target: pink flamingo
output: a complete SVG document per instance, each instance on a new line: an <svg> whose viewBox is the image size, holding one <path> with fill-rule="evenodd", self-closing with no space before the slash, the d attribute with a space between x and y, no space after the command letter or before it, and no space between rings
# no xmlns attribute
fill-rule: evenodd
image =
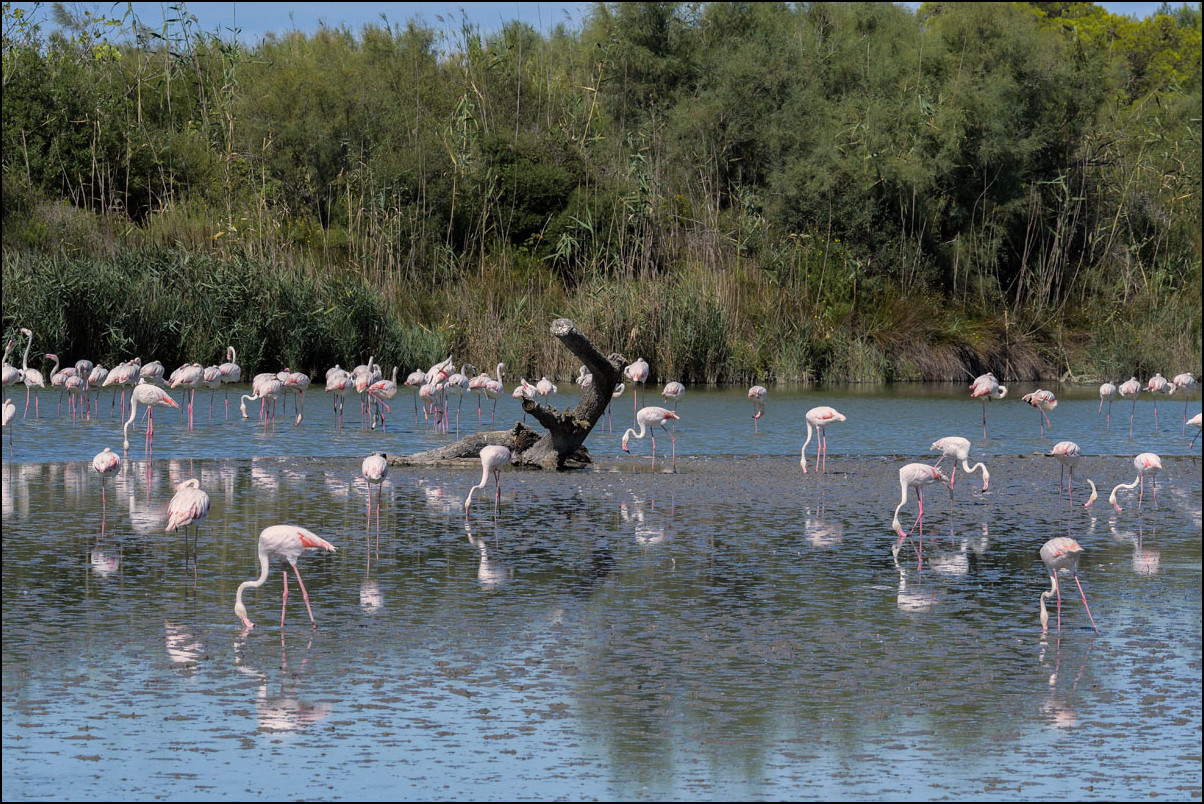
<svg viewBox="0 0 1204 804"><path fill-rule="evenodd" d="M511 461L512 455L511 450L505 446L495 445L489 445L482 448L480 455L482 466L482 477L481 482L471 488L464 502L465 518L468 519L473 495L477 491L485 488L492 475L495 483L495 510L500 503L500 469Z"/></svg>
<svg viewBox="0 0 1204 804"><path fill-rule="evenodd" d="M650 375L650 368L648 363L641 356L633 363L625 367L623 374L634 383L643 388ZM633 413L637 413L639 397L639 388L633 388Z"/></svg>
<svg viewBox="0 0 1204 804"><path fill-rule="evenodd" d="M764 413L765 402L767 395L767 389L759 385L754 385L749 390L747 396L753 402L754 416L754 431L757 432L757 421Z"/></svg>
<svg viewBox="0 0 1204 804"><path fill-rule="evenodd" d="M313 532L299 526L276 525L265 528L259 535L258 554L261 572L257 579L243 582L236 591L235 612L246 630L255 626L249 619L242 597L245 588L259 588L267 581L272 560L279 559L287 564L283 569L284 588L282 598L281 629L284 625L288 594L288 567L291 566L301 590L313 627L316 627L307 592L296 564L297 560L308 550L323 550L334 553L337 548Z"/></svg>
<svg viewBox="0 0 1204 804"><path fill-rule="evenodd" d="M1055 595L1057 599L1057 616L1058 630L1060 634L1060 611L1061 603L1058 577L1059 571L1067 571L1071 573L1081 594L1084 605L1094 630L1098 632L1077 575L1077 563L1083 549L1074 539L1067 537L1059 537L1047 541L1040 550L1041 558L1046 567L1051 579L1051 588L1040 595L1040 616L1043 633L1047 630L1048 616L1045 601L1048 596Z"/></svg>
<svg viewBox="0 0 1204 804"><path fill-rule="evenodd" d="M1141 390L1141 385L1134 375L1130 380L1123 383L1119 386L1118 392L1122 398L1133 397L1133 402L1130 420L1130 437L1132 437L1133 424L1136 400Z"/></svg>
<svg viewBox="0 0 1204 804"><path fill-rule="evenodd" d="M194 421L193 417L195 396L196 389L200 387L204 380L204 368L198 363L193 363L181 367L170 383L171 388L183 388L185 398L187 398L188 430L192 430Z"/></svg>
<svg viewBox="0 0 1204 804"><path fill-rule="evenodd" d="M227 346L227 361L218 366L222 376L222 385L237 383L241 380L241 369L236 360L236 349L232 346ZM228 388L225 397L226 417L228 421Z"/></svg>
<svg viewBox="0 0 1204 804"><path fill-rule="evenodd" d="M1145 390L1150 393L1154 394L1163 393L1169 394L1174 392L1175 386L1167 381L1160 373L1157 373L1149 379ZM1155 395L1154 404L1155 432L1158 426L1157 397Z"/></svg>
<svg viewBox="0 0 1204 804"><path fill-rule="evenodd" d="M339 369L332 373L328 373L325 391L334 394L334 409L337 413L339 429L342 429L343 409L346 396L354 387L353 375L345 370Z"/></svg>
<svg viewBox="0 0 1204 804"><path fill-rule="evenodd" d="M28 368L28 357L32 343L33 332L27 328L22 328L21 332L27 336L27 345L23 356L22 379L27 389L27 399L23 417L27 416L30 391L34 389L45 387L45 381L40 370ZM33 394L35 406L35 418L40 418L40 413L38 402L38 396L35 390Z"/></svg>
<svg viewBox="0 0 1204 804"><path fill-rule="evenodd" d="M398 390L397 381L398 368L395 364L392 374L392 378L388 380L382 379L373 383L368 387L367 392L372 398L383 406L387 412L391 413L391 409L385 400L392 400L396 395ZM387 432L387 426L383 412L380 416L383 431ZM372 425L375 429L375 416Z"/></svg>
<svg viewBox="0 0 1204 804"><path fill-rule="evenodd" d="M666 427L666 422L679 419L678 414L665 408L654 406L648 406L639 410L636 415L636 420L639 427L638 433L632 428L628 428L622 438L622 450L629 453L628 443L630 438L643 439L646 435L650 436L652 445L652 470L655 471L655 464L656 446L653 428L658 426L670 435L672 444L672 471L675 471L675 434Z"/></svg>
<svg viewBox="0 0 1204 804"><path fill-rule="evenodd" d="M536 393L536 386L531 384L522 377L519 385L517 385L512 393L512 398L520 400L520 406L523 399L528 399L533 400ZM524 407L523 412L523 422L525 423L526 412Z"/></svg>
<svg viewBox="0 0 1204 804"><path fill-rule="evenodd" d="M142 379L131 394L131 413L123 428L123 449L128 452L129 447L128 436L128 429L136 418L138 403L147 406L148 422L146 441L146 455L149 457L153 443L153 408L157 406L169 407L178 409L178 405L166 391Z"/></svg>
<svg viewBox="0 0 1204 804"><path fill-rule="evenodd" d="M536 389L536 393L545 398L558 392L558 387L554 384L544 375L535 385Z"/></svg>
<svg viewBox="0 0 1204 804"><path fill-rule="evenodd" d="M89 410L91 404L98 404L99 400L99 390L107 379L109 372L107 368L100 364L96 364L89 373L87 379L87 394L91 397L91 391L96 390L95 399L89 399Z"/></svg>
<svg viewBox="0 0 1204 804"><path fill-rule="evenodd" d="M294 425L299 426L302 422L304 411L304 394L310 383L310 377L305 372L289 372L286 378L282 381L283 391L288 391L298 394L297 409L297 414Z"/></svg>
<svg viewBox="0 0 1204 804"><path fill-rule="evenodd" d="M9 364L8 360L9 356L13 349L15 343L15 339L10 339L3 353L3 376L2 380L5 387L16 384L22 381L23 375L21 371L14 366Z"/></svg>
<svg viewBox="0 0 1204 804"><path fill-rule="evenodd" d="M261 406L260 418L267 424L269 420L274 422L275 407L278 399L283 390L283 383L276 374L266 373L255 376L252 385L252 395L241 395L240 410L243 418L248 418L245 406L246 401L261 401Z"/></svg>
<svg viewBox="0 0 1204 804"><path fill-rule="evenodd" d="M680 399L684 396L686 388L681 382L673 381L666 384L661 393L663 399L666 403L670 402L673 403L675 412Z"/></svg>
<svg viewBox="0 0 1204 804"><path fill-rule="evenodd" d="M969 461L970 441L962 437L952 436L939 439L933 443L930 449L934 451L939 451L943 454L933 466L938 467L947 456L953 458L953 468L951 472L949 484L951 499L956 476L957 462L961 461L964 473L971 474L981 469L983 484L981 489L984 493L988 489L990 476L987 467L980 462L971 467Z"/></svg>
<svg viewBox="0 0 1204 804"><path fill-rule="evenodd" d="M1054 409L1058 403L1056 398L1053 392L1041 389L1035 391L1022 397L1023 401L1029 404L1038 410L1041 417L1041 437L1044 438L1044 426L1053 426L1047 415L1046 412Z"/></svg>
<svg viewBox="0 0 1204 804"><path fill-rule="evenodd" d="M1071 441L1061 441L1051 449L1049 456L1058 460L1061 465L1059 488L1059 496L1061 496L1063 480L1067 469L1069 469L1069 479L1066 486L1071 504L1073 500L1073 478L1076 468L1082 457L1079 445Z"/></svg>
<svg viewBox="0 0 1204 804"><path fill-rule="evenodd" d="M120 467L120 457L107 447L95 456L92 462L92 467L100 476L102 487L102 533L104 519L107 515L107 503L105 489L105 477L118 471Z"/></svg>
<svg viewBox="0 0 1204 804"><path fill-rule="evenodd" d="M213 406L215 397L216 390L221 387L223 381L220 366L215 365L204 368L203 377L201 387L211 390L209 422L212 423Z"/></svg>
<svg viewBox="0 0 1204 804"><path fill-rule="evenodd" d="M363 460L361 469L369 490L367 529L370 533L372 512L371 489L372 485L376 485L378 490L377 495L377 521L378 543L380 527L379 518L383 482L388 475L388 465L385 453L379 452L368 456Z"/></svg>
<svg viewBox="0 0 1204 804"><path fill-rule="evenodd" d="M470 378L468 373L475 373L476 369L472 366L467 364L462 367L460 372L456 372L449 376L445 386L445 391L458 397L457 414L457 423L456 430L457 436L459 431L459 421L464 395L469 389Z"/></svg>
<svg viewBox="0 0 1204 804"><path fill-rule="evenodd" d="M1185 434L1187 423L1187 408L1191 393L1194 388L1196 383L1194 377L1191 373L1181 373L1173 377L1171 381L1172 385L1171 393L1176 393L1180 390L1184 392L1185 400L1183 433Z"/></svg>
<svg viewBox="0 0 1204 804"><path fill-rule="evenodd" d="M69 398L69 407L74 421L87 410L91 413L86 404L86 396L87 384L86 380L77 373L67 377L64 383L64 388Z"/></svg>
<svg viewBox="0 0 1204 804"><path fill-rule="evenodd" d="M404 386L414 386L414 401L415 423L417 422L418 398L418 392L420 388L425 382L425 372L421 371L413 371L407 377L403 383ZM488 375L483 376L488 377Z"/></svg>
<svg viewBox="0 0 1204 804"><path fill-rule="evenodd" d="M1102 384L1099 389L1100 403L1097 413L1097 424L1101 417L1105 400L1108 404L1107 422L1110 426L1110 411L1112 402L1118 390L1116 385L1109 381Z"/></svg>
<svg viewBox="0 0 1204 804"><path fill-rule="evenodd" d="M161 381L165 372L165 368L160 361L156 360L140 367L140 378L152 383L157 383Z"/></svg>
<svg viewBox="0 0 1204 804"><path fill-rule="evenodd" d="M176 485L177 490L168 507L168 519L165 531L169 532L182 527L185 537L186 561L187 566L188 548L187 529L190 524L193 528L192 554L194 569L194 587L196 583L197 567L197 543L200 523L206 518L210 504L209 495L200 488L200 481L194 477Z"/></svg>
<svg viewBox="0 0 1204 804"><path fill-rule="evenodd" d="M1155 507L1157 507L1156 488L1156 476L1162 469L1160 457L1156 454L1147 452L1137 455L1134 459L1133 464L1137 471L1137 475L1134 481L1128 484L1119 484L1114 487L1110 495L1109 501L1118 513L1123 510L1117 501L1117 491L1123 488L1129 490L1140 485L1139 494L1139 506L1143 499L1144 487L1144 479L1148 474L1151 478Z"/></svg>
<svg viewBox="0 0 1204 804"><path fill-rule="evenodd" d="M1190 419L1186 421L1185 426L1192 426L1197 429L1197 433L1193 438L1189 445L1189 452L1191 452L1194 447L1195 441L1199 438L1202 426L1202 413L1198 413Z"/></svg>
<svg viewBox="0 0 1204 804"><path fill-rule="evenodd" d="M120 364L110 371L102 386L119 385L122 404L122 411L121 415L124 420L125 413L125 390L127 386L132 387L138 382L141 363L140 358L134 358L133 360ZM111 404L111 414L118 392L115 388L113 400Z"/></svg>
<svg viewBox="0 0 1204 804"><path fill-rule="evenodd" d="M805 415L807 426L807 437L802 447L800 463L804 474L807 474L806 448L812 438L813 426L817 433L817 447L816 466L822 473L826 473L826 426L834 422L841 422L846 421L846 417L831 407L825 406L821 406L810 409ZM823 457L823 462L821 467L821 452Z"/></svg>
<svg viewBox="0 0 1204 804"><path fill-rule="evenodd" d="M898 541L892 546L892 554L896 559L903 542L908 536L908 532L903 532L898 516L901 509L907 502L909 488L917 489L918 506L918 515L910 531L920 526L921 530L917 548L919 563L922 567L922 547L923 537L922 526L923 504L923 487L939 481L949 486L949 481L938 468L920 463L912 463L899 468L899 480L901 488L901 499L895 510L892 528L899 537Z"/></svg>
<svg viewBox="0 0 1204 804"><path fill-rule="evenodd" d="M503 379L503 373L506 367L502 362L496 365L496 378L488 378L483 382L483 387L486 398L494 400L494 404L491 416L491 423L496 420L496 408L497 400L504 390Z"/></svg>
<svg viewBox="0 0 1204 804"><path fill-rule="evenodd" d="M1000 385L992 373L989 372L976 378L969 387L971 398L983 398L983 438L987 438L986 413L986 403L991 399L999 399L1005 397L1007 393L1007 387Z"/></svg>

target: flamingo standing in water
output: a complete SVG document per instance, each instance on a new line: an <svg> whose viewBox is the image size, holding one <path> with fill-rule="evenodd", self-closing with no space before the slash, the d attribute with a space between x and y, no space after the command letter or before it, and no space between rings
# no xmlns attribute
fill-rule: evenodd
<svg viewBox="0 0 1204 804"><path fill-rule="evenodd" d="M136 417L138 404L142 404L147 407L148 422L146 438L146 454L149 459L153 442L153 408L157 406L169 407L178 409L178 405L165 390L142 378L131 394L131 413L123 428L123 449L128 452L129 447L128 434L128 429L133 423Z"/></svg>
<svg viewBox="0 0 1204 804"><path fill-rule="evenodd" d="M366 392L390 414L391 410L386 400L391 400L396 396L398 389L397 382L398 366L395 365L390 379L381 379L373 383L368 387ZM387 432L387 426L384 413L379 413L383 432ZM376 414L374 413L372 425L372 429L375 429L375 420Z"/></svg>
<svg viewBox="0 0 1204 804"><path fill-rule="evenodd" d="M179 527L184 530L187 565L188 549L187 527L191 525L193 529L192 557L194 568L194 587L196 583L197 569L197 543L200 523L206 518L210 504L209 495L200 488L200 481L194 477L177 484L177 491L168 505L168 519L165 530L171 532Z"/></svg>
<svg viewBox="0 0 1204 804"><path fill-rule="evenodd" d="M1199 438L1202 426L1202 414L1198 413L1186 422L1184 426L1192 426L1197 429L1197 433L1193 438L1189 445L1189 453L1194 447L1195 441ZM6 416L8 415L6 407Z"/></svg>
<svg viewBox="0 0 1204 804"><path fill-rule="evenodd" d="M28 356L31 348L33 333L27 328L22 328L21 332L27 336L27 345L23 356L22 371L22 379L27 389L27 399L23 417L27 416L30 393L32 389L45 388L45 381L40 370L28 368ZM34 389L35 418L40 417L37 392Z"/></svg>
<svg viewBox="0 0 1204 804"><path fill-rule="evenodd" d="M644 385L649 378L650 372L650 368L647 362L641 356L632 364L625 367L623 374L640 388L633 388L633 414L638 414L639 391Z"/></svg>
<svg viewBox="0 0 1204 804"><path fill-rule="evenodd" d="M976 378L969 387L971 398L983 398L983 438L987 438L986 413L986 403L991 399L999 399L1005 397L1007 393L1007 387L1000 385L992 373L989 372Z"/></svg>
<svg viewBox="0 0 1204 804"><path fill-rule="evenodd" d="M846 421L846 417L829 406L820 406L811 409L805 415L807 426L807 437L803 445L800 461L803 473L807 474L806 448L812 437L812 427L816 428L817 434L817 447L816 466L822 473L826 473L826 426L833 422L841 422ZM821 468L820 457L822 451L823 463Z"/></svg>
<svg viewBox="0 0 1204 804"><path fill-rule="evenodd" d="M757 422L764 412L765 402L767 395L767 391L763 386L755 385L749 389L747 396L753 402L754 416L754 431L757 432Z"/></svg>
<svg viewBox="0 0 1204 804"><path fill-rule="evenodd" d="M236 360L236 349L232 346L227 346L227 357L226 361L218 366L222 377L222 384L238 383L241 378L241 369ZM228 421L228 388L225 397L226 417Z"/></svg>
<svg viewBox="0 0 1204 804"><path fill-rule="evenodd" d="M1185 396L1184 421L1183 433L1185 434L1187 423L1187 408L1191 392L1194 388L1196 383L1194 377L1191 373L1181 373L1173 377L1171 381L1172 387L1169 393L1176 393L1183 390Z"/></svg>
<svg viewBox="0 0 1204 804"><path fill-rule="evenodd" d="M899 480L901 488L901 499L895 510L892 527L899 537L898 541L892 546L892 554L896 559L903 542L908 536L908 532L903 532L898 516L900 510L906 504L909 489L913 488L917 489L918 507L918 515L910 531L920 526L921 530L917 548L919 563L922 567L922 547L923 535L922 526L923 504L922 488L938 481L949 486L949 481L937 467L919 463L912 463L899 468Z"/></svg>
<svg viewBox="0 0 1204 804"><path fill-rule="evenodd" d="M937 468L946 457L953 457L953 468L951 472L949 485L951 500L956 477L957 461L961 462L964 473L971 474L981 469L983 485L981 491L986 492L989 485L990 474L986 466L980 462L973 466L969 465L969 452L972 445L968 439L956 436L950 436L939 439L933 443L930 449L934 451L940 451L942 455L933 466Z"/></svg>
<svg viewBox="0 0 1204 804"><path fill-rule="evenodd" d="M673 381L666 384L661 393L663 399L666 403L670 402L673 403L675 412L680 399L684 396L686 388L681 382Z"/></svg>
<svg viewBox="0 0 1204 804"><path fill-rule="evenodd" d="M646 435L650 435L652 446L652 468L655 472L655 455L656 451L655 436L652 428L658 426L670 435L672 444L672 471L675 471L675 434L667 429L664 422L679 419L678 414L665 408L654 406L649 406L639 410L636 415L636 419L639 426L639 433L633 428L627 429L622 438L622 450L629 453L628 444L630 438L643 439Z"/></svg>
<svg viewBox="0 0 1204 804"><path fill-rule="evenodd" d="M473 495L477 491L485 488L491 476L495 483L495 509L500 503L500 469L510 462L512 457L511 450L505 446L495 445L489 445L482 448L480 455L482 466L482 477L481 482L471 488L464 502L465 518L468 519Z"/></svg>
<svg viewBox="0 0 1204 804"><path fill-rule="evenodd" d="M1043 632L1047 630L1048 616L1045 601L1048 596L1055 595L1057 599L1057 616L1058 630L1060 634L1060 611L1061 603L1058 577L1059 571L1067 571L1071 573L1081 594L1084 605L1094 630L1098 632L1077 575L1077 563L1083 549L1074 539L1067 537L1060 537L1048 541L1041 547L1040 556L1050 576L1051 584L1050 590L1043 592L1040 597L1040 615Z"/></svg>
<svg viewBox="0 0 1204 804"><path fill-rule="evenodd" d="M308 550L337 551L336 547L310 530L298 526L284 525L274 525L266 528L259 534L258 555L261 573L257 579L243 582L236 591L235 612L246 630L255 626L249 619L242 597L244 589L261 587L268 578L271 562L278 558L287 564L283 568L283 587L281 621L281 629L284 625L288 594L288 566L292 568L302 592L312 625L316 630L316 624L309 601L308 594L296 565L297 560Z"/></svg>
<svg viewBox="0 0 1204 804"><path fill-rule="evenodd" d="M1131 409L1130 426L1130 438L1132 434L1136 400L1141 390L1141 385L1134 375L1130 380L1123 383L1119 386L1118 392L1122 398L1133 397L1133 404Z"/></svg>
<svg viewBox="0 0 1204 804"><path fill-rule="evenodd" d="M184 396L187 400L188 430L192 430L194 421L193 415L194 411L195 393L205 380L204 368L198 363L193 363L181 367L169 384L172 389L179 387L184 389Z"/></svg>
<svg viewBox="0 0 1204 804"><path fill-rule="evenodd" d="M1160 373L1157 373L1149 379L1145 390L1152 394L1165 393L1167 394L1174 393L1175 386L1167 381ZM1158 427L1157 395L1154 398L1154 408L1155 430L1156 432Z"/></svg>
<svg viewBox="0 0 1204 804"><path fill-rule="evenodd" d="M1022 397L1023 401L1029 404L1038 410L1041 417L1041 437L1044 438L1044 426L1053 426L1047 415L1046 412L1054 409L1058 403L1056 398L1053 392L1041 389L1035 391Z"/></svg>
<svg viewBox="0 0 1204 804"><path fill-rule="evenodd" d="M1147 475L1151 476L1155 508L1157 507L1156 488L1156 476L1162 469L1160 457L1156 454L1147 452L1137 455L1134 459L1133 464L1137 471L1137 475L1134 481L1128 484L1119 484L1113 488L1109 498L1110 502L1118 513L1123 510L1117 501L1117 491L1123 488L1129 490L1140 485L1139 494L1139 506L1143 499L1144 487L1144 479Z"/></svg>
<svg viewBox="0 0 1204 804"><path fill-rule="evenodd" d="M503 373L506 367L504 363L498 363L496 366L496 378L489 378L485 379L482 385L486 398L494 400L494 404L491 416L491 423L496 421L496 406L498 398L504 390L503 381Z"/></svg>
<svg viewBox="0 0 1204 804"><path fill-rule="evenodd" d="M379 452L368 456L363 460L361 469L368 486L368 514L366 530L370 533L372 512L371 488L374 484L377 488L377 522L378 542L380 527L379 519L383 481L388 476L388 465L385 453Z"/></svg>
<svg viewBox="0 0 1204 804"><path fill-rule="evenodd" d="M1069 477L1067 488L1070 501L1073 504L1073 478L1076 468L1082 457L1079 445L1072 441L1061 441L1051 449L1049 456L1058 460L1061 466L1059 485L1059 498L1062 491L1062 482L1065 477L1067 469L1069 469Z"/></svg>
<svg viewBox="0 0 1204 804"><path fill-rule="evenodd" d="M120 466L120 457L107 446L103 451L97 454L92 461L92 467L100 476L102 487L102 533L104 525L104 520L107 516L107 503L105 489L105 478L109 475L117 472Z"/></svg>
<svg viewBox="0 0 1204 804"><path fill-rule="evenodd" d="M347 394L354 388L354 379L351 373L341 369L338 369L332 373L328 373L326 381L326 391L334 394L334 409L337 413L338 426L341 431L343 416L343 408Z"/></svg>
<svg viewBox="0 0 1204 804"><path fill-rule="evenodd" d="M1097 424L1101 417L1105 400L1108 404L1107 422L1110 426L1110 410L1112 402L1118 390L1116 385L1109 381L1102 384L1099 389L1100 403L1097 413Z"/></svg>

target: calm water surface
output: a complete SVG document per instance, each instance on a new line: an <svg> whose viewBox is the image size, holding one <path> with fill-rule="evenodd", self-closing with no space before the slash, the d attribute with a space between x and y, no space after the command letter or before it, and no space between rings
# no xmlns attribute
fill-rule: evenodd
<svg viewBox="0 0 1204 804"><path fill-rule="evenodd" d="M1153 399L1138 399L1131 439L1128 402L1113 403L1111 427L1098 422L1095 389L1062 388L1044 440L1021 387L987 405L988 438L982 436L982 406L958 386L822 390L772 388L756 434L744 390L690 389L678 408L676 473L663 472L671 440L659 436L654 473L647 439L621 453L621 432L632 420L631 392L614 403L614 431L597 428L588 441L596 468L562 474L506 470L498 508L486 491L466 523L461 504L480 467L392 468L384 485L378 552L359 466L368 452L413 453L454 439L429 429L399 393L386 432L363 429L352 402L338 432L325 394L310 391L304 422L261 425L200 406L190 433L174 411L157 410L153 461L144 461L144 432L133 432L122 472L108 481L106 514L91 457L106 445L121 452L121 427L103 397L100 418L75 424L56 415L57 395L43 394L40 419L20 419L3 437L3 763L5 799L699 799L1199 799L1201 794L1201 469L1182 432L1183 398ZM893 560L891 523L902 463L933 460L927 446L944 435L964 435L992 472L989 492L959 473L953 501L937 486L925 496L923 568L911 543ZM282 630L280 570L245 597L256 627L245 634L232 610L236 587L257 574L256 536L267 524L304 524L340 548L299 562L319 627L313 630L294 584ZM1062 631L1040 632L1037 596L1050 585L1037 553L1044 540L1066 534L1085 546L1079 573L1100 632L1093 633L1073 583L1063 584ZM163 531L175 483L197 476L213 502L200 534L195 580L182 535ZM805 410L820 403L836 407L849 419L828 429L828 474L800 473ZM1120 514L1105 502L1112 485L1135 478L1132 456L1148 450L1163 456L1156 497L1125 493ZM1058 492L1059 465L1039 454L1065 438L1083 448L1072 507ZM497 430L522 418L517 401L499 399ZM465 399L460 434L477 429L475 400ZM1081 507L1088 476L1104 491L1094 507ZM914 497L900 518L915 519Z"/></svg>

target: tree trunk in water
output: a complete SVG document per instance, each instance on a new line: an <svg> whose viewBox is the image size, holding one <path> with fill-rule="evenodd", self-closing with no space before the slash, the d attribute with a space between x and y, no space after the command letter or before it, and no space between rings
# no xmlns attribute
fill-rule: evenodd
<svg viewBox="0 0 1204 804"><path fill-rule="evenodd" d="M393 455L388 457L389 464L405 466L455 463L479 457L481 449L488 445L506 446L512 451L512 464L553 470L584 467L593 461L583 443L596 423L604 414L627 361L622 354L603 355L571 320L562 318L552 322L551 331L585 366L592 375L592 383L583 389L580 400L574 408L558 410L529 399L522 399L523 410L549 431L542 435L523 424L516 424L512 430L480 432L467 436L452 444L409 456Z"/></svg>

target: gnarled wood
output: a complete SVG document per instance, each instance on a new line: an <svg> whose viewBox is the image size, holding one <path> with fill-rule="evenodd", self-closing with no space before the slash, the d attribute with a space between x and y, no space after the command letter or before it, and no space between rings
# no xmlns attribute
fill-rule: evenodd
<svg viewBox="0 0 1204 804"><path fill-rule="evenodd" d="M584 442L598 420L604 415L627 359L620 354L603 355L571 320L562 318L552 322L551 331L586 367L593 376L592 383L584 389L577 406L560 410L529 399L522 399L523 410L548 430L542 436L523 424L516 424L511 430L479 432L465 437L452 444L409 456L392 455L388 459L390 464L406 466L456 463L478 458L482 447L493 444L510 447L514 465L554 469L577 468L592 462Z"/></svg>

